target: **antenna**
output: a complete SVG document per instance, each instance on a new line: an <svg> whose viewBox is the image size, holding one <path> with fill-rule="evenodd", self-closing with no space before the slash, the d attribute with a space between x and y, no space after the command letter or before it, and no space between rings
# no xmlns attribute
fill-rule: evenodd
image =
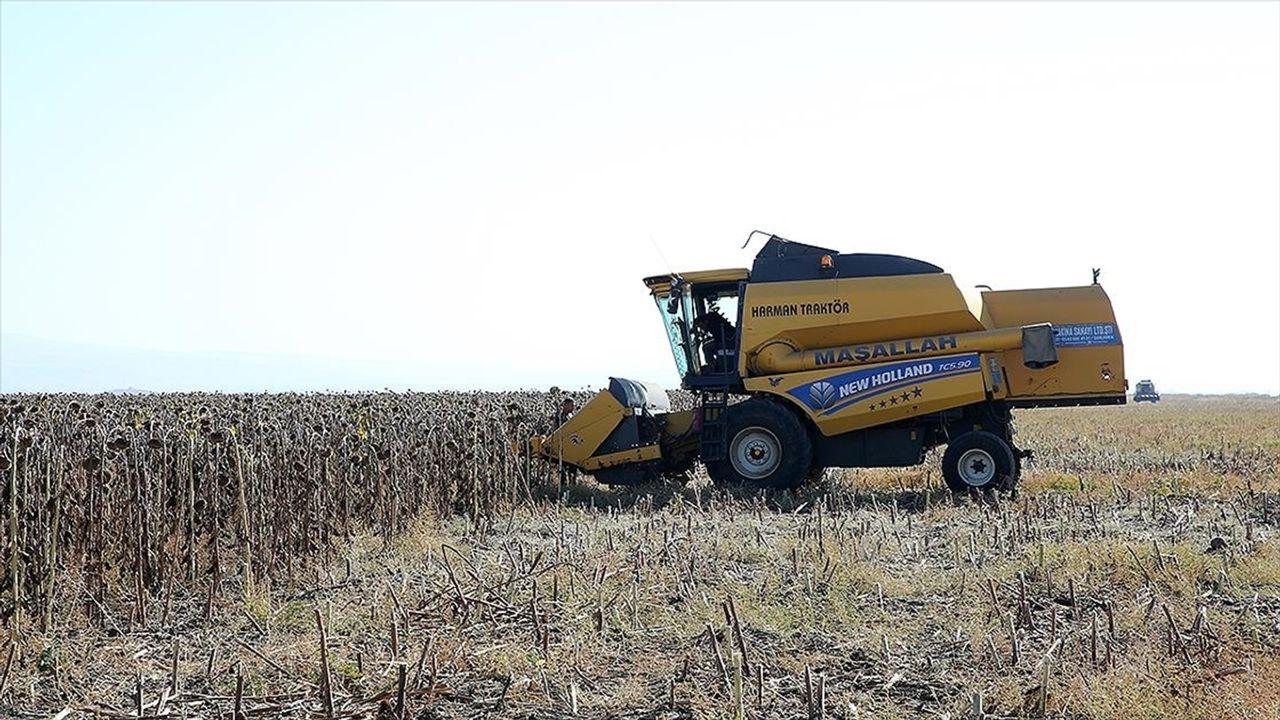
<svg viewBox="0 0 1280 720"><path fill-rule="evenodd" d="M652 245L670 274L674 273L670 264L655 239L652 233L648 233L648 237Z"/></svg>
<svg viewBox="0 0 1280 720"><path fill-rule="evenodd" d="M773 235L769 233L757 229L751 232L741 248L741 249L745 249L757 234L773 237Z"/></svg>

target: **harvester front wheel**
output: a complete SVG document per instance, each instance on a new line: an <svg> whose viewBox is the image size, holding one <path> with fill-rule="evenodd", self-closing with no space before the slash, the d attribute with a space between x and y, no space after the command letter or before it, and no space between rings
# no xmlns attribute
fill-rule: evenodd
<svg viewBox="0 0 1280 720"><path fill-rule="evenodd" d="M949 444L942 458L943 476L950 489L955 492L984 491L1006 488L1016 480L1017 463L1013 450L1007 442L997 435L983 431L972 431L956 437Z"/></svg>
<svg viewBox="0 0 1280 720"><path fill-rule="evenodd" d="M728 408L726 420L727 453L725 459L706 463L708 474L717 485L740 486L760 488L793 488L802 484L809 472L812 460L812 447L806 430L796 416L776 403L763 400L749 400Z"/></svg>

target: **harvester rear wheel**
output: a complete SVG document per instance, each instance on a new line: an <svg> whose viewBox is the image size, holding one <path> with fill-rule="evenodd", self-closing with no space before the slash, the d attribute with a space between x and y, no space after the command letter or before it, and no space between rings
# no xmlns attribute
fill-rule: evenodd
<svg viewBox="0 0 1280 720"><path fill-rule="evenodd" d="M806 430L796 416L776 403L756 399L743 402L728 408L726 420L728 445L725 459L706 463L708 474L717 485L763 488L793 488L803 484L811 467L812 447Z"/></svg>
<svg viewBox="0 0 1280 720"><path fill-rule="evenodd" d="M1018 468L1014 452L1008 443L997 435L983 431L972 431L956 437L949 444L942 458L943 476L950 489L955 492L986 491L1007 488L1016 480Z"/></svg>

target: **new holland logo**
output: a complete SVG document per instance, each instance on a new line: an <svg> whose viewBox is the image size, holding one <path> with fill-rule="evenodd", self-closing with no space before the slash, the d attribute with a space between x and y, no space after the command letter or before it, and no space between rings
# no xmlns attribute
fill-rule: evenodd
<svg viewBox="0 0 1280 720"><path fill-rule="evenodd" d="M836 399L836 389L832 384L824 381L820 381L812 384L809 391L810 399L817 408L822 409L830 407Z"/></svg>

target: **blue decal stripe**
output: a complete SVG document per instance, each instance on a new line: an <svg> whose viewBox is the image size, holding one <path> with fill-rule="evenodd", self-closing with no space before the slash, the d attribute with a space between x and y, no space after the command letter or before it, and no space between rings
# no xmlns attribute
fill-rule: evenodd
<svg viewBox="0 0 1280 720"><path fill-rule="evenodd" d="M911 359L849 369L841 371L788 390L788 393L812 412L826 414L840 410L850 402L856 402L910 385L926 382L932 379L981 371L980 356L976 352L967 354ZM856 389L852 394L841 397L833 397L838 389ZM882 384L876 383L876 379L883 377L894 378ZM841 404L835 408L828 407L833 400Z"/></svg>
<svg viewBox="0 0 1280 720"><path fill-rule="evenodd" d="M897 382L892 384L878 387L856 396L850 395L841 403L822 412L823 417L839 411L853 404L888 393L891 390L901 389L903 387L928 383L934 380L980 372L980 366L943 372Z"/></svg>

